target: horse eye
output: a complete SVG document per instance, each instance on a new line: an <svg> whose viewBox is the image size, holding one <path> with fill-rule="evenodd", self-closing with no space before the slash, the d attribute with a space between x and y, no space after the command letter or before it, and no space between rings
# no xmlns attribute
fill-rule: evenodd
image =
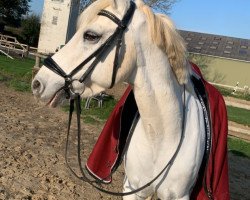
<svg viewBox="0 0 250 200"><path fill-rule="evenodd" d="M91 41L96 41L100 39L101 37L101 35L99 35L96 33L90 31L86 31L88 32L85 32L83 38L84 36L84 40Z"/></svg>

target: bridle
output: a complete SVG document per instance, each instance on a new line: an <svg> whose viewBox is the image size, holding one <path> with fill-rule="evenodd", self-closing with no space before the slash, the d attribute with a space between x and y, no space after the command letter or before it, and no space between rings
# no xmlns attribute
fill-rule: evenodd
<svg viewBox="0 0 250 200"><path fill-rule="evenodd" d="M104 182L101 180L90 180L87 176L83 169L82 164L81 155L81 125L80 121L81 109L81 99L80 94L74 91L73 85L72 85L74 81L79 81L82 85L88 76L89 77L106 52L106 50L110 48L115 44L116 48L115 56L113 66L113 70L110 88L114 87L117 71L119 67L119 57L122 40L125 31L134 14L136 6L134 2L130 0L130 6L128 10L124 16L122 20L118 19L115 15L106 10L102 10L97 14L108 18L118 25L114 33L96 50L73 70L68 74L54 61L52 57L49 57L44 60L44 66L63 78L64 78L65 82L64 86L60 88L57 92L64 90L66 94L67 99L70 99L70 107L68 124L65 157L66 163L68 167L75 177L83 181L88 183L100 191L111 195L120 196L125 196L129 195L134 194L148 187L160 177L172 164L174 160L178 153L182 143L184 133L185 119L185 113L186 109L185 104L185 84L184 87L184 100L183 109L182 130L181 137L179 143L175 152L172 157L162 171L153 179L149 182L143 186L130 192L120 193L116 192L108 191L100 187L99 184ZM77 148L79 169L82 176L78 176L75 172L70 166L68 160L69 136L72 118L72 114L76 108L78 132L78 141ZM86 64L90 62L94 57L95 59L84 73L79 80L74 79L73 76L77 74ZM112 176L113 172L109 176L103 179L104 180L107 178Z"/></svg>
<svg viewBox="0 0 250 200"><path fill-rule="evenodd" d="M106 10L102 10L97 14L108 18L118 25L114 33L96 50L68 74L54 61L52 57L49 57L44 60L44 65L49 69L60 76L64 78L65 82L64 86L60 90L64 90L66 93L68 98L72 98L76 94L74 90L72 85L74 81L78 81L82 84L86 79L92 72L99 62L100 62L107 50L113 46L116 41L116 49L115 56L113 66L112 81L111 79L110 89L114 86L116 76L119 65L119 57L122 40L125 31L129 23L133 16L135 9L135 3L131 0L130 5L128 10L121 21L118 17ZM77 74L86 64L90 62L94 57L95 59L84 73L79 80L74 79L73 76Z"/></svg>

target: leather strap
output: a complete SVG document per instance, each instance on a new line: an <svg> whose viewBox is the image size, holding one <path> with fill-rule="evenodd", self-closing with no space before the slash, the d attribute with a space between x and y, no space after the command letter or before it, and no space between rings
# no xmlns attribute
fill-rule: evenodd
<svg viewBox="0 0 250 200"><path fill-rule="evenodd" d="M62 70L58 64L50 57L52 56L47 57L44 61L44 65L52 71L62 77L65 78L67 77L67 74L63 71L65 70Z"/></svg>
<svg viewBox="0 0 250 200"><path fill-rule="evenodd" d="M80 96L78 93L76 96L76 98L70 101L70 108L68 124L67 138L66 145L65 158L67 166L75 177L85 182L86 182L98 190L102 192L110 195L119 196L126 196L137 193L138 192L148 187L158 179L165 171L169 170L173 163L181 147L184 136L185 127L186 115L186 91L185 86L184 84L183 93L183 105L182 128L180 140L175 152L164 168L162 169L156 177L149 182L142 186L130 192L124 192L126 193L120 192L114 192L106 190L98 186L98 184L103 183L103 180L90 180L83 169L81 157L81 134L80 117L81 113ZM74 111L74 102L76 107L78 134L77 141L77 151L78 165L82 176L77 175L73 169L71 167L68 161L69 138L71 122L72 120L72 115ZM114 172L114 170L109 176L104 179L111 177ZM127 149L129 144L126 144L126 149Z"/></svg>

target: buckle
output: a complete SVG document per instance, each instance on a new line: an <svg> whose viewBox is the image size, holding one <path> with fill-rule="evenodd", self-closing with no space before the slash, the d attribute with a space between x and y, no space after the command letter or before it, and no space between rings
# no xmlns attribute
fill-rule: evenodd
<svg viewBox="0 0 250 200"><path fill-rule="evenodd" d="M120 29L125 30L127 28L127 24L126 26L121 20L118 25Z"/></svg>
<svg viewBox="0 0 250 200"><path fill-rule="evenodd" d="M66 76L65 79L65 88L68 88L72 83L72 78L70 76Z"/></svg>

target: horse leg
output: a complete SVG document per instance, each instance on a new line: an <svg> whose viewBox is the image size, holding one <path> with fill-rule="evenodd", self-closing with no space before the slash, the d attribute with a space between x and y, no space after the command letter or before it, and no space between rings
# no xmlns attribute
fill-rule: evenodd
<svg viewBox="0 0 250 200"><path fill-rule="evenodd" d="M181 198L175 199L178 200L189 200L190 199L188 195L185 196Z"/></svg>
<svg viewBox="0 0 250 200"><path fill-rule="evenodd" d="M130 194L132 195L125 196L124 195L123 200L151 200L152 198L152 196L147 197L143 197L139 195L141 194ZM134 188L133 188L129 182L127 177L126 176L124 182L123 187L123 191L124 193L133 191L134 190L136 189Z"/></svg>
<svg viewBox="0 0 250 200"><path fill-rule="evenodd" d="M129 182L127 177L125 177L123 187L123 191L124 193L133 191L133 188ZM123 200L138 200L137 196L134 194L130 194L132 195L125 196L124 195Z"/></svg>

